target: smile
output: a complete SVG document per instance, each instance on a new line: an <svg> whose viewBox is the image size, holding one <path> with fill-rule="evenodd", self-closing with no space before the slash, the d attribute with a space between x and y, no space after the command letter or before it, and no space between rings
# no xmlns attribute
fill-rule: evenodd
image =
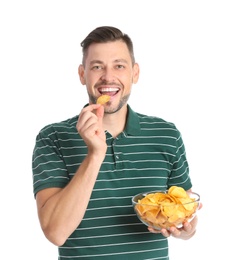
<svg viewBox="0 0 233 260"><path fill-rule="evenodd" d="M121 88L115 87L102 87L97 90L102 94L107 94L111 96L115 95L116 94L117 94L120 89Z"/></svg>

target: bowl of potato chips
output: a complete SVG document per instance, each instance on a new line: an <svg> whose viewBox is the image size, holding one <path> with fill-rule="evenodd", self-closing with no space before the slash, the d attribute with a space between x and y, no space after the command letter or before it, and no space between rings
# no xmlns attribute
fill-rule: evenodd
<svg viewBox="0 0 233 260"><path fill-rule="evenodd" d="M178 228L182 227L184 222L192 220L196 214L200 204L200 195L194 192L187 192L181 187L175 186L171 186L167 191L163 192L152 192L142 193L135 195L132 199L132 203L136 214L140 221L146 225L158 230L164 228L168 229L172 226L176 226Z"/></svg>

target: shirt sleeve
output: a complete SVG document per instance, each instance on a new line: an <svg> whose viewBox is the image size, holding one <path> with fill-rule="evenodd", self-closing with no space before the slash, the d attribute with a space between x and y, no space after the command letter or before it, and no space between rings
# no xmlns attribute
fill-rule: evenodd
<svg viewBox="0 0 233 260"><path fill-rule="evenodd" d="M64 187L68 183L69 179L66 167L61 152L60 154L59 143L56 135L56 131L50 126L41 130L37 136L32 158L33 185L33 190L35 197L37 192L43 189L53 187Z"/></svg>
<svg viewBox="0 0 233 260"><path fill-rule="evenodd" d="M172 166L170 177L168 181L168 187L174 186L178 186L182 187L186 190L191 189L192 185L189 173L189 169L188 160L187 162L185 147L182 138L181 134L178 129L176 132L176 136L175 147L176 147L175 156L173 161Z"/></svg>

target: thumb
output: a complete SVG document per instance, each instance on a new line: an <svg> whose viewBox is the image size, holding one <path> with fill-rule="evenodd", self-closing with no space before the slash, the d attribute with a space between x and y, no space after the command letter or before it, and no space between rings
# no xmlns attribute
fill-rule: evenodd
<svg viewBox="0 0 233 260"><path fill-rule="evenodd" d="M102 125L104 113L104 108L102 105L96 109L96 115L98 119L98 122L99 128L96 132L98 136L99 135L102 133Z"/></svg>
<svg viewBox="0 0 233 260"><path fill-rule="evenodd" d="M99 121L102 121L104 114L104 108L102 105L96 109L96 116L98 117Z"/></svg>

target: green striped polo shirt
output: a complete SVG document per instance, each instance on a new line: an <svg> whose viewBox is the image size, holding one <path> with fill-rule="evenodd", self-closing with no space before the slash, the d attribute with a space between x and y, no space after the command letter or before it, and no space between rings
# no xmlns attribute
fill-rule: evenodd
<svg viewBox="0 0 233 260"><path fill-rule="evenodd" d="M153 234L148 231L146 226L139 221L132 207L132 196L141 192L156 191L163 191L174 185L180 186L187 190L192 186L189 176L189 168L186 158L185 149L181 135L175 125L160 118L136 113L128 106L127 122L123 132L114 138L106 131L107 152L101 167L84 217L80 224L63 245L58 248L60 260L87 259L139 259L150 259L169 260L168 240L160 234ZM32 161L34 194L43 189L51 187L64 187L71 179L87 154L87 148L76 128L78 115L67 120L44 127L37 136Z"/></svg>

